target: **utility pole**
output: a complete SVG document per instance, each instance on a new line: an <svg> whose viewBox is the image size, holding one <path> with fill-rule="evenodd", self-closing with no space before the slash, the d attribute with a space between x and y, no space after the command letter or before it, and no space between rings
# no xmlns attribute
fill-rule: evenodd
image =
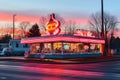
<svg viewBox="0 0 120 80"><path fill-rule="evenodd" d="M101 32L101 37L105 39L104 52L104 56L107 56L108 54L108 41L107 37L106 26L104 28L104 5L103 0L101 0L101 17L102 23L101 27L102 25Z"/></svg>
<svg viewBox="0 0 120 80"><path fill-rule="evenodd" d="M13 14L13 40L14 40L15 28L15 18L16 14Z"/></svg>
<svg viewBox="0 0 120 80"><path fill-rule="evenodd" d="M105 39L105 43L106 44L102 45L103 56L106 56L107 54L107 49L106 51L107 47L106 48L107 44L106 33L106 28L104 28L104 5L103 0L101 0L101 23L102 21L101 26L101 38L104 38Z"/></svg>
<svg viewBox="0 0 120 80"><path fill-rule="evenodd" d="M105 38L105 34L104 25L104 5L103 0L101 0L101 22L102 20L101 29L101 37L104 38Z"/></svg>

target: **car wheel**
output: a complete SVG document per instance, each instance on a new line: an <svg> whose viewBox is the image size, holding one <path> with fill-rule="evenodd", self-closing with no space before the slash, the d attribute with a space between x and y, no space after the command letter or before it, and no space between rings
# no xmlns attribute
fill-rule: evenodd
<svg viewBox="0 0 120 80"><path fill-rule="evenodd" d="M10 56L10 54L9 53L5 53L5 56Z"/></svg>

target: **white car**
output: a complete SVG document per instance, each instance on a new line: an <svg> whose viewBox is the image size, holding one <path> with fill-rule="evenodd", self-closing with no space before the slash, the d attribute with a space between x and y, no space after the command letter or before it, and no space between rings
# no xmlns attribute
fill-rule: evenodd
<svg viewBox="0 0 120 80"><path fill-rule="evenodd" d="M0 55L10 56L12 53L12 49L10 48L3 48L2 53L1 51Z"/></svg>

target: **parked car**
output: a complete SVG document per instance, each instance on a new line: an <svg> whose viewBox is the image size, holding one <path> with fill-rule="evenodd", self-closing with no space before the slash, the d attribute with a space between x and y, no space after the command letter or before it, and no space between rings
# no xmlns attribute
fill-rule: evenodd
<svg viewBox="0 0 120 80"><path fill-rule="evenodd" d="M21 45L20 40L10 40L9 45L8 47L2 49L2 52L1 50L0 55L10 56L11 55L17 55L24 56L25 51L29 51L30 47L30 45L28 44L22 44Z"/></svg>
<svg viewBox="0 0 120 80"><path fill-rule="evenodd" d="M0 55L4 56L2 55L8 56L12 55L13 51L12 48L3 48L3 49L0 54Z"/></svg>

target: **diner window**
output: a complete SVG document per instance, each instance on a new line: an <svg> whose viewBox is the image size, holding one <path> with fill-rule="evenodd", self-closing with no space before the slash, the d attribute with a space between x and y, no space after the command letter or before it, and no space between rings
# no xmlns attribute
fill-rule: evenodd
<svg viewBox="0 0 120 80"><path fill-rule="evenodd" d="M44 43L44 49L43 49L45 53L51 53L51 43Z"/></svg>
<svg viewBox="0 0 120 80"><path fill-rule="evenodd" d="M54 43L53 46L54 53L61 53L62 51L62 43L60 42L56 43Z"/></svg>
<svg viewBox="0 0 120 80"><path fill-rule="evenodd" d="M100 50L101 45L99 44L92 44L84 43L80 43L76 46L78 46L77 49L78 51L76 51L80 53L87 52L93 53L97 52L101 52L101 48ZM78 48L79 48L80 49L78 49Z"/></svg>
<svg viewBox="0 0 120 80"><path fill-rule="evenodd" d="M40 53L40 44L31 44L30 49L30 53L34 54L39 53Z"/></svg>
<svg viewBox="0 0 120 80"><path fill-rule="evenodd" d="M90 44L90 52L96 53L97 52L101 52L101 47L100 49L101 45L99 44Z"/></svg>
<svg viewBox="0 0 120 80"><path fill-rule="evenodd" d="M63 47L62 48L62 43L60 42L56 42L58 43L44 43L44 45L40 46L40 43L36 44L31 44L30 48L30 52L33 53L40 53L41 51L41 47L45 54L46 53L61 54L62 53L62 49L63 49L63 53L65 54L69 54L73 53L77 54L81 54L85 52L90 53L97 53L102 51L101 48L101 44L95 44L81 43L69 43L67 42L63 43Z"/></svg>

